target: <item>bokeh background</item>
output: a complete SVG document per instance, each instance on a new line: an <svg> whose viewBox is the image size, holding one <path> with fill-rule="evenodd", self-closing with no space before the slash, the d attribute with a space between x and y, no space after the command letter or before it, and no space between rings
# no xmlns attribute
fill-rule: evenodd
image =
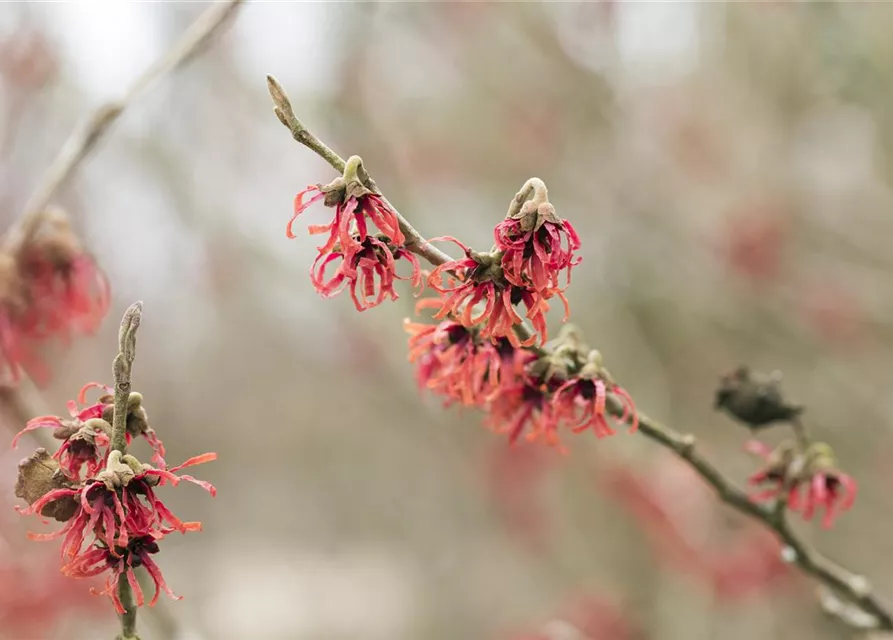
<svg viewBox="0 0 893 640"><path fill-rule="evenodd" d="M812 584L781 564L775 543L715 501L697 478L642 436L574 437L568 457L530 447L510 449L471 412L446 411L416 391L401 321L413 313L413 295L358 315L347 296L321 301L306 276L317 239L284 237L296 191L336 177L328 165L294 142L272 114L263 76L276 75L307 125L344 156L360 154L387 195L425 236L452 234L483 250L515 191L533 174L547 181L554 206L581 234L583 259L568 293L574 318L643 410L697 436L707 454L742 483L755 464L740 449L749 434L710 408L717 376L740 363L785 373L785 390L806 406L811 433L832 443L843 467L861 484L857 505L829 532L797 522L806 538L893 596L891 388L893 384L893 214L893 6L883 3L452 3L395 3L249 3L211 47L132 106L59 197L112 282L114 306L100 334L48 355L55 372L51 387L29 392L35 410L60 413L85 381L110 379L119 313L136 298L145 302L134 380L173 463L211 449L221 459L195 472L219 487L216 500L190 485L164 494L176 513L204 522L204 533L166 539L159 561L172 588L186 598L141 621L144 639L289 640L697 640L858 638L819 610ZM115 98L207 7L202 3L6 4L0 12L0 213L6 225L16 217L70 131L104 101ZM12 506L15 465L25 447L0 455L4 478L0 522L0 637L16 639L113 637L116 624L109 604L86 594L86 585L45 595L55 580L56 544L30 544Z"/></svg>

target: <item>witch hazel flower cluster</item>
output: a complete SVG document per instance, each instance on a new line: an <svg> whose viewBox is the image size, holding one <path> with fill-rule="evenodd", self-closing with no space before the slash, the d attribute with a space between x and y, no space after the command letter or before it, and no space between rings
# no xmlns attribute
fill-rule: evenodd
<svg viewBox="0 0 893 640"><path fill-rule="evenodd" d="M355 155L347 161L343 176L326 185L310 185L296 196L293 216L287 226L286 233L289 238L295 238L292 225L315 202L322 200L324 205L334 210L334 218L326 225L313 224L308 227L309 235L325 235L327 241L317 248L318 254L310 269L311 282L321 297L330 298L347 288L358 312L377 306L387 299L396 300L399 296L394 287L397 280L409 280L414 289L422 286L422 276L418 258L405 247L406 238L400 228L400 222L396 213L380 194L374 192L360 180L364 173L361 159ZM397 272L398 261L406 262L411 274L400 276Z"/></svg>
<svg viewBox="0 0 893 640"><path fill-rule="evenodd" d="M839 515L853 506L857 492L857 484L853 478L838 468L833 449L825 442L810 443L805 450L800 450L794 441L786 441L774 449L759 441L754 440L746 443L745 449L759 458L763 464L748 478L749 484L758 490L750 497L757 502L784 500L789 510L800 514L807 522L823 511L821 522L823 528L831 528Z"/></svg>
<svg viewBox="0 0 893 640"><path fill-rule="evenodd" d="M563 302L565 321L571 313L564 292L570 282L571 271L579 262L580 239L571 223L558 216L542 180L531 178L513 199L506 217L494 227L494 244L490 252L478 252L448 235L427 242L449 241L459 246L465 256L454 260L436 251L434 267L423 280L436 296L418 302L416 311L432 310L434 323L405 321L411 360L416 366L418 385L442 397L445 403L485 409L487 426L516 442L522 437L560 447L560 433L592 431L598 438L615 434L612 422L631 423L632 432L638 427L633 399L612 380L596 352L571 342L571 331L549 344L546 314L554 297ZM311 281L319 293L328 298L348 287L357 309L361 311L398 297L394 287L396 280L409 279L414 289L423 286L421 270L414 252L420 247L408 245L400 217L372 187L360 158L353 156L346 163L343 176L328 185L310 186L296 196L294 215L287 226L287 237L294 238L292 226L310 205L320 200L336 212L329 224L309 226L310 235L326 235L311 269ZM396 264L403 259L412 267L408 278L397 275ZM615 419L609 409L609 397L621 407ZM534 331L520 328L527 318ZM335 263L334 275L327 275L328 266Z"/></svg>
<svg viewBox="0 0 893 640"><path fill-rule="evenodd" d="M571 269L581 261L575 253L580 247L580 241L571 223L558 217L553 206L549 201L545 183L533 177L516 196L504 221L494 228L495 245L489 253L476 252L451 236L432 239L451 241L459 246L466 257L439 265L429 274L428 285L440 295L441 306L434 319L452 316L468 327L476 326L484 339L506 338L514 347L528 347L548 340L546 314L550 307L548 301L557 296L563 303L566 321L570 312L564 292L570 281ZM534 330L534 334L522 340L513 327L523 322L516 310L516 305L523 305ZM563 288L560 282L562 275L566 278Z"/></svg>
<svg viewBox="0 0 893 640"><path fill-rule="evenodd" d="M807 521L812 520L818 512L824 512L821 521L823 528L831 528L840 513L851 508L856 498L857 482L839 468L832 448L827 443L811 441L801 420L804 408L785 399L781 391L781 375L779 371L768 375L750 371L747 367L739 367L721 378L716 394L715 408L721 409L753 431L765 429L780 424L791 424L796 438L784 441L774 448L758 440L746 442L745 449L761 461L761 466L748 477L748 483L755 490L750 497L755 502L783 503L790 511L798 513Z"/></svg>
<svg viewBox="0 0 893 640"><path fill-rule="evenodd" d="M74 233L67 214L60 209L52 208L43 212L27 232L6 236L0 249L0 376L6 384L17 384L25 373L41 386L49 382L50 373L41 356L41 347L54 339L67 345L75 335L91 335L97 330L109 309L109 288L106 278Z"/></svg>
<svg viewBox="0 0 893 640"><path fill-rule="evenodd" d="M111 388L93 382L82 389L77 402L69 402L69 417L41 416L31 420L15 441L25 432L40 428L52 428L54 437L62 442L60 448L52 455L41 447L20 463L15 493L30 505L20 511L65 523L60 530L51 533L29 534L32 540L61 540L61 574L75 578L105 577L105 588L94 592L110 596L119 614L124 614L129 605L122 601L122 586L131 589L137 606L143 606L145 598L134 571L139 567L144 567L154 584L154 594L148 604L154 606L162 590L174 599L179 599L170 589L153 557L160 550L159 543L169 534L201 531L201 523L183 521L170 511L158 493L159 487L189 481L216 495L216 489L210 484L179 472L183 469L215 460L217 454L209 453L194 457L175 467L166 466L164 445L149 424L141 393L117 390L126 413L122 420L116 421L115 398ZM152 450L152 464L145 464L127 451L127 446L136 436L145 439ZM95 387L107 392L94 403L86 403L86 392ZM120 355L116 362L116 379L120 367ZM130 387L128 370L125 388Z"/></svg>
<svg viewBox="0 0 893 640"><path fill-rule="evenodd" d="M557 338L540 351L516 347L506 338L491 340L457 322L447 320L435 325L405 321L405 326L410 335L410 361L415 363L419 387L440 396L446 406L456 403L481 409L485 412L485 425L494 432L506 435L513 445L523 437L529 442L541 442L564 451L561 435L590 432L598 438L615 435L617 424L629 424L629 432L635 432L638 427L638 417L632 397L615 382L603 364L600 353L581 342L574 327L567 325ZM609 402L616 404L620 411L609 410Z"/></svg>

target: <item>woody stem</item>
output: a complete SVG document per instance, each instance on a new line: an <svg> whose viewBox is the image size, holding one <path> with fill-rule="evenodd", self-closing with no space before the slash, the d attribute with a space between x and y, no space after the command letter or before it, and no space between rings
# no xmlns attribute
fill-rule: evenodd
<svg viewBox="0 0 893 640"><path fill-rule="evenodd" d="M802 452L807 450L809 446L809 439L805 424L801 421L799 417L795 417L790 420L790 424L795 436L799 450Z"/></svg>
<svg viewBox="0 0 893 640"><path fill-rule="evenodd" d="M867 580L831 561L798 537L788 524L784 509L771 509L753 502L747 494L739 488L696 449L693 435L678 432L639 412L639 433L672 452L697 472L703 480L713 487L720 500L757 521L772 531L785 546L795 565L824 585L843 595L849 601L875 619L874 628L893 632L893 609L873 592ZM281 123L289 129L294 139L316 153L325 160L338 172L343 172L346 164L342 158L309 131L295 115L291 103L279 83L271 76L267 76L268 88L274 104L274 111ZM406 239L406 249L426 259L433 265L439 265L451 260L450 256L431 246L395 208L382 198L395 213ZM519 212L525 201L539 198L538 202L545 201L547 196L544 183L539 178L531 178L514 197L509 208L509 217ZM608 395L608 411L618 418L624 415L623 403L612 395ZM809 443L802 424L795 421L792 425L802 446ZM370 190L379 193L374 182L364 170L358 170L358 176ZM523 325L515 325L516 334L523 340L531 334Z"/></svg>
<svg viewBox="0 0 893 640"><path fill-rule="evenodd" d="M123 316L119 331L119 352L113 362L114 378L115 382L113 427L111 444L112 449L126 454L127 440L127 413L131 387L131 377L132 365L135 358L136 335L141 319L142 302L138 301L130 306Z"/></svg>
<svg viewBox="0 0 893 640"><path fill-rule="evenodd" d="M531 200L537 205L548 201L548 191L544 182L540 178L533 177L528 179L519 191L513 198L511 202L507 213L506 218L511 218L517 215L526 201Z"/></svg>
<svg viewBox="0 0 893 640"><path fill-rule="evenodd" d="M113 361L114 381L115 379L113 428L111 442L112 450L126 454L127 442L127 422L128 404L131 388L131 375L133 362L135 358L136 335L141 319L142 302L137 301L124 312L119 331L119 352ZM121 633L116 640L139 640L135 630L136 626L137 607L134 602L132 590L128 579L121 574L118 584L118 597L125 610L121 617Z"/></svg>
<svg viewBox="0 0 893 640"><path fill-rule="evenodd" d="M118 596L125 611L121 616L121 633L117 636L116 640L140 640L136 632L137 607L135 603L131 587L128 580L122 577L119 582L118 587Z"/></svg>

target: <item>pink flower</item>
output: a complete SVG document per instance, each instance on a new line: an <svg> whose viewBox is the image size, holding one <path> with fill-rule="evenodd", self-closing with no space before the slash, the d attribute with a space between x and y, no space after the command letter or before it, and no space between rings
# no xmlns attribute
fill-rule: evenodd
<svg viewBox="0 0 893 640"><path fill-rule="evenodd" d="M50 372L39 356L39 350L46 343L57 337L67 346L73 335L95 333L109 308L109 290L107 280L90 255L86 253L71 228L67 215L58 209L44 211L37 227L9 252L0 254L0 373L7 374L13 384L17 384L24 371L39 387L49 383Z"/></svg>
<svg viewBox="0 0 893 640"><path fill-rule="evenodd" d="M527 355L515 349L506 339L499 339L495 342L481 339L477 332L451 320L445 320L436 325L413 323L406 320L403 327L409 334L409 360L417 365L417 378L419 386L445 398L445 407L457 401L466 406L483 406L486 401L506 385L512 384L522 372ZM437 306L437 300L427 299L420 302L417 308Z"/></svg>
<svg viewBox="0 0 893 640"><path fill-rule="evenodd" d="M293 216L287 226L286 233L289 238L295 238L292 228L298 217L313 203L324 198L326 205L335 209L334 219L330 223L323 225L310 225L308 229L311 235L328 233L329 237L324 245L319 248L319 254L328 254L339 242L343 251L350 253L356 245L363 242L369 236L367 219L395 246L402 246L406 238L400 229L396 213L377 195L353 183L349 185L340 177L328 185L310 185L296 196ZM307 194L316 192L306 203L304 200Z"/></svg>
<svg viewBox="0 0 893 640"><path fill-rule="evenodd" d="M854 503L857 492L857 485L851 476L833 468L816 471L810 480L799 487L789 503L789 508L794 511L799 511L805 520L810 521L817 512L823 509L822 526L827 529L832 527L834 521L841 512L850 509Z"/></svg>
<svg viewBox="0 0 893 640"><path fill-rule="evenodd" d="M80 390L77 401L68 401L70 418L49 415L35 417L28 422L25 428L16 435L12 443L14 449L24 433L40 428L54 428L54 437L62 441L60 448L53 456L69 478L77 480L80 476L82 466L87 465L86 477L92 477L101 468L108 453L111 422L114 413L112 390L109 386L94 382L86 385ZM131 442L134 435L143 436L153 450L153 462L164 469L165 447L153 429L148 424L145 409L141 406L141 395L132 392L128 408L128 424L127 443ZM86 393L94 387L106 392L96 403L86 403ZM78 409L78 404L85 406Z"/></svg>
<svg viewBox="0 0 893 640"><path fill-rule="evenodd" d="M560 273L566 270L566 283L570 284L570 270L582 260L573 254L580 246L580 241L571 223L557 217L551 204L543 203L538 209L525 214L524 207L517 218L508 218L497 225L494 232L496 248L503 253L501 262L506 280L517 286L532 289L548 298L563 291L558 282Z"/></svg>
<svg viewBox="0 0 893 640"><path fill-rule="evenodd" d="M109 308L110 298L108 281L91 256L85 252L80 241L73 232L68 215L59 209L50 209L45 212L40 226L32 237L25 242L18 254L20 272L29 303L18 323L31 339L42 340L57 337L68 345L73 334L91 335L98 329Z"/></svg>
<svg viewBox="0 0 893 640"><path fill-rule="evenodd" d="M559 429L563 422L563 417L550 402L550 395L560 383L556 380L545 380L541 377L527 373L513 385L503 389L492 397L487 408L488 414L484 423L497 433L507 434L510 443L515 444L523 433L529 442L541 441L563 453L567 450L560 444Z"/></svg>
<svg viewBox="0 0 893 640"><path fill-rule="evenodd" d="M105 590L99 592L111 596L120 614L123 610L115 588L123 576L134 586L133 567L146 566L156 585L156 592L150 606L157 600L159 590L164 590L174 597L166 585L158 567L147 555L158 552L157 542L170 533L177 531L183 533L202 530L199 522L185 522L176 517L155 494L155 487L169 483L175 486L182 480L192 481L216 496L216 489L208 483L187 475L173 473L187 467L215 460L217 454L210 453L195 457L172 469L157 469L144 464L139 472L134 472L135 460L114 450L109 456L106 467L94 477L77 486L51 490L22 511L23 514L41 513L49 505L60 500L74 500L78 506L61 530L47 534L28 534L32 540L47 540L63 538L61 553L63 562L62 573L72 577L91 577L109 571ZM142 593L136 585L137 602L142 605Z"/></svg>
<svg viewBox="0 0 893 640"><path fill-rule="evenodd" d="M572 431L577 433L591 429L598 438L614 435L616 431L608 424L606 408L608 390L622 401L624 411L622 416L615 419L618 424L624 424L631 419L630 433L634 433L638 428L638 416L633 399L623 388L612 382L607 382L596 376L589 377L578 376L571 379L561 385L555 392L552 398L552 403L557 411L567 420L571 422Z"/></svg>
<svg viewBox="0 0 893 640"><path fill-rule="evenodd" d="M857 484L851 476L837 469L833 451L826 443L814 443L804 452L798 451L794 443L786 442L773 450L760 441L747 442L746 449L764 460L764 464L749 477L749 484L762 487L762 491L750 496L752 500L759 502L786 498L788 510L799 512L805 520L810 521L818 511L823 510L822 527L831 528L839 513L853 507L857 492Z"/></svg>
<svg viewBox="0 0 893 640"><path fill-rule="evenodd" d="M25 373L42 383L49 379L49 371L38 355L35 343L17 320L25 311L27 302L24 287L15 258L5 254L0 254L0 373L7 382L16 385Z"/></svg>
<svg viewBox="0 0 893 640"><path fill-rule="evenodd" d="M416 256L402 247L393 248L383 240L373 236L366 236L363 240L354 242L348 245L337 245L328 253L321 251L311 267L311 281L318 292L325 298L333 297L347 287L358 311L363 311L381 304L387 298L397 300L399 296L394 288L395 280L409 280L413 287L419 288L422 284L420 265ZM401 258L411 265L412 271L409 277L398 276L396 272L396 262ZM326 269L331 263L340 260L334 274L327 279Z"/></svg>
<svg viewBox="0 0 893 640"><path fill-rule="evenodd" d="M474 252L455 238L445 236L431 241L446 240L456 243L465 252L466 257L439 265L429 274L428 283L431 288L442 294L440 311L433 317L439 320L451 314L465 327L477 326L482 339L506 338L514 347L531 346L537 342L537 337L543 344L548 338L545 314L550 308L546 300L539 292L510 284L504 277L498 254L482 254ZM514 307L523 303L527 311L526 317L532 322L535 334L522 342L515 332L513 326L522 322ZM566 300L562 297L567 312Z"/></svg>

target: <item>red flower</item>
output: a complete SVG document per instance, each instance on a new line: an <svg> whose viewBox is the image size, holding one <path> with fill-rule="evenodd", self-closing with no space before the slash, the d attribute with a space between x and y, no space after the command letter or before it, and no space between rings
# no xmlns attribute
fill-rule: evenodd
<svg viewBox="0 0 893 640"><path fill-rule="evenodd" d="M109 308L110 297L107 279L73 233L67 213L57 209L51 209L44 212L40 227L24 244L18 254L20 272L28 300L27 308L18 323L30 338L41 340L59 336L67 345L73 334L92 334L98 329Z"/></svg>
<svg viewBox="0 0 893 640"><path fill-rule="evenodd" d="M403 246L405 238L399 227L399 222L395 212L383 201L381 197L354 183L348 185L343 178L338 178L329 185L310 185L296 196L293 216L287 226L286 233L289 238L296 237L292 230L294 222L313 203L325 197L325 205L335 208L335 218L327 225L309 225L308 230L311 235L328 233L329 237L324 245L318 249L321 254L328 254L339 243L346 252L351 252L351 248L365 240L368 235L367 217L394 246ZM305 203L304 198L311 192L317 192ZM351 229L353 221L356 230Z"/></svg>
<svg viewBox="0 0 893 640"><path fill-rule="evenodd" d="M614 435L615 431L607 422L606 403L608 390L622 401L624 410L623 415L615 420L620 424L624 424L631 419L630 433L634 433L638 427L638 417L634 403L630 395L620 386L612 382L607 383L597 376L585 377L581 375L573 378L564 383L555 391L552 400L555 410L572 423L573 432L578 433L591 429L598 438Z"/></svg>
<svg viewBox="0 0 893 640"><path fill-rule="evenodd" d="M810 521L818 510L825 509L822 519L822 525L825 529L832 527L834 521L841 511L849 510L854 503L857 491L857 485L851 476L833 468L829 468L816 472L808 483L804 483L792 497L793 501L789 504L789 508L794 511L800 511L805 520Z"/></svg>
<svg viewBox="0 0 893 640"><path fill-rule="evenodd" d="M510 443L514 444L522 434L526 432L526 439L531 442L541 440L563 453L567 451L560 443L558 431L562 423L563 415L550 403L550 395L560 383L555 380L544 380L540 377L526 374L516 384L503 389L492 398L488 406L488 414L485 424L496 432L508 434Z"/></svg>
<svg viewBox="0 0 893 640"><path fill-rule="evenodd" d="M72 577L91 577L109 570L105 591L100 592L111 596L119 612L123 612L115 587L123 575L134 585L133 568L142 564L149 572L156 584L156 593L150 605L156 602L160 588L170 593L157 566L147 555L157 552L157 542L174 530L182 533L201 530L201 523L180 521L155 494L154 487L168 483L176 486L182 480L192 481L216 496L216 489L210 484L187 475L175 475L175 471L216 459L216 454L210 453L195 457L170 470L141 465L132 457L113 450L109 455L106 466L97 476L76 487L51 490L21 512L26 514L42 512L45 507L59 500L76 500L77 510L59 531L47 534L28 534L32 540L46 540L64 537L62 544L63 573ZM142 604L142 593L135 586L138 602Z"/></svg>
<svg viewBox="0 0 893 640"><path fill-rule="evenodd" d="M13 439L12 448L16 447L19 439L24 433L40 428L54 428L54 437L63 441L59 449L53 456L70 479L80 480L82 466L87 465L86 478L92 477L101 469L107 456L113 411L112 387L94 382L86 384L80 391L77 401L68 401L68 407L70 415L68 419L50 415L34 417ZM155 432L147 423L145 411L141 405L141 395L132 392L128 408L128 424L127 443L131 442L134 435L142 435L153 449L153 462L161 468L165 467L164 457L165 451L163 444ZM107 392L96 403L86 404L86 392L93 388L98 388ZM78 404L87 405L79 410Z"/></svg>
<svg viewBox="0 0 893 640"><path fill-rule="evenodd" d="M562 291L559 282L559 274L567 269L566 283L570 284L570 270L582 260L573 254L580 246L579 238L570 222L557 217L551 204L543 203L530 215L525 215L523 207L519 218L508 218L497 225L494 232L496 248L504 253L501 262L506 280L517 286L532 289L548 297Z"/></svg>
<svg viewBox="0 0 893 640"><path fill-rule="evenodd" d="M0 254L0 373L5 379L8 375L9 383L16 384L21 380L23 371L37 381L45 382L49 377L49 371L36 352L35 345L17 321L26 308L26 300L24 288L15 258L5 254Z"/></svg>
<svg viewBox="0 0 893 640"><path fill-rule="evenodd" d="M436 267L428 277L429 286L443 295L440 310L434 317L439 320L451 314L462 324L467 327L479 325L480 337L484 339L507 338L513 347L530 346L536 343L538 335L541 342L545 342L548 336L545 314L550 307L540 292L510 284L504 277L498 254L481 254L473 251L453 237L445 236L431 241L446 240L456 243L466 254L465 258L447 262ZM513 307L522 302L526 308L528 319L532 322L535 334L522 342L515 333L513 326L523 321ZM559 294L565 304L566 316L569 311L563 294ZM479 303L484 305L475 316L475 308Z"/></svg>
<svg viewBox="0 0 893 640"><path fill-rule="evenodd" d="M39 387L49 382L50 372L38 356L39 345L57 336L67 345L73 334L91 334L98 328L109 307L109 289L105 277L71 230L67 214L55 209L44 212L37 227L8 253L0 254L0 358L13 383L19 382L23 369Z"/></svg>
<svg viewBox="0 0 893 640"><path fill-rule="evenodd" d="M807 522L814 517L817 511L824 509L822 524L823 528L830 528L839 514L853 506L857 492L857 484L852 477L836 468L833 452L826 443L814 443L804 452L800 453L792 443L784 443L774 450L757 441L752 441L746 444L746 449L764 459L765 464L750 476L749 484L765 487L762 491L751 496L754 501L776 500L784 496L791 511L799 512Z"/></svg>
<svg viewBox="0 0 893 640"><path fill-rule="evenodd" d="M445 407L457 400L466 406L481 406L505 385L513 383L516 377L522 372L526 354L514 349L506 339L500 339L495 342L481 339L475 330L469 329L454 321L446 320L437 325L414 323L405 320L404 327L411 335L409 339L409 361L417 364L417 380L420 388L428 389L445 398ZM435 299L422 300L417 307L421 308L439 304Z"/></svg>
<svg viewBox="0 0 893 640"><path fill-rule="evenodd" d="M396 301L399 297L394 288L395 280L410 280L413 287L420 287L422 283L420 265L415 255L401 247L393 248L381 239L373 236L367 236L361 240L352 240L350 244L337 245L328 253L321 249L311 268L311 281L320 295L327 298L335 296L347 287L358 311L363 311L381 304L388 297ZM412 265L412 274L407 278L396 274L396 261L402 258ZM330 262L341 260L334 275L326 280L326 270Z"/></svg>
<svg viewBox="0 0 893 640"><path fill-rule="evenodd" d="M63 568L64 575L76 578L90 578L109 571L104 589L100 591L91 588L91 592L97 595L107 595L111 597L116 610L120 614L125 613L125 608L121 602L118 593L118 586L121 579L126 579L132 588L137 606L143 606L145 602L144 595L134 572L135 568L143 566L152 579L155 586L155 593L148 606L155 606L162 589L173 599L178 600L183 599L171 590L166 583L160 569L150 556L160 551L156 540L161 536L152 533L132 538L125 548L117 548L114 553L105 547L94 547Z"/></svg>

